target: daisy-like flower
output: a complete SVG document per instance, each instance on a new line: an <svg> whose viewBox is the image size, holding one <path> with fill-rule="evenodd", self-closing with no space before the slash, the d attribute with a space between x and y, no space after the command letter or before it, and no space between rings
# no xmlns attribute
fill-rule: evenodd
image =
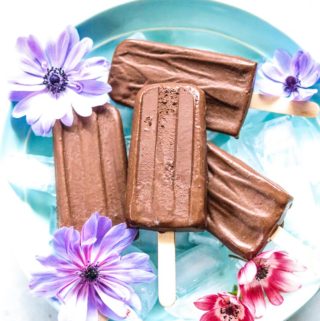
<svg viewBox="0 0 320 321"><path fill-rule="evenodd" d="M291 259L286 252L280 251L267 251L260 254L245 264L238 272L238 282L242 301L254 312L256 317L262 317L266 309L265 294L272 305L281 305L284 300L280 292L290 292L298 290L301 286L297 276L293 273L305 271L305 268L297 262Z"/></svg>
<svg viewBox="0 0 320 321"><path fill-rule="evenodd" d="M194 303L197 308L204 311L208 311L201 317L200 321L254 321L254 318L247 306L242 303L236 296L226 293L219 293L217 294L209 295L201 298Z"/></svg>
<svg viewBox="0 0 320 321"><path fill-rule="evenodd" d="M20 61L22 74L11 82L10 100L17 103L12 113L13 117L19 118L24 116L36 135L49 136L56 120L60 119L65 126L71 126L73 122L73 110L78 114L85 117L90 116L92 112L92 107L101 105L108 101L108 94L112 89L105 81L110 65L105 58L97 57L82 59L92 49L93 43L91 39L85 37L80 41L78 31L73 27L69 26L63 31L55 42L49 42L44 48L34 36L17 38L17 48L21 57Z"/></svg>
<svg viewBox="0 0 320 321"><path fill-rule="evenodd" d="M113 226L110 219L95 212L84 225L80 233L72 228L62 227L53 236L53 254L47 257L38 257L38 261L43 265L44 271L32 275L30 286L33 293L50 298L55 297L62 303L59 315L59 321L97 321L98 313L114 320L122 320L129 316L136 317L135 311L141 310L140 300L130 284L152 281L155 277L149 262L149 256L143 253L131 253L123 256L119 254L131 244L137 234L137 230L127 228L125 223Z"/></svg>
<svg viewBox="0 0 320 321"><path fill-rule="evenodd" d="M320 75L320 65L313 60L309 53L299 50L296 54L292 56L286 51L279 49L275 51L272 61L268 61L261 65L258 72L259 78L255 83L256 88L261 94L275 96L282 96L287 97L291 100L300 101L307 101L319 90L310 88L316 83Z"/></svg>

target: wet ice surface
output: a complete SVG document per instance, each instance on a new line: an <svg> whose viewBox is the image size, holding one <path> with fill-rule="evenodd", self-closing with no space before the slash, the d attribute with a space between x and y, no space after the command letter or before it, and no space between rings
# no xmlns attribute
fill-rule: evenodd
<svg viewBox="0 0 320 321"><path fill-rule="evenodd" d="M287 190L294 198L294 205L288 212L285 222L285 229L308 244L317 247L319 242L318 225L313 223L318 222L320 211L320 127L318 121L284 116L273 116L262 112L250 111L239 139L231 138L225 135L208 132L208 139L214 142ZM203 295L215 293L219 291L231 291L236 281L236 274L240 263L228 256L230 252L214 237L207 232L193 233L176 233L177 262L177 300L175 305L165 310L158 304L154 305L157 297L155 285L139 285L137 289L142 298L144 309L142 313L142 319L146 321L161 321L198 320L202 313L194 307L193 302ZM12 155L6 159L7 179L21 199L27 201L35 211L41 211L46 213L53 229L56 221L55 204L55 188L53 158L31 155L18 154ZM153 263L157 266L157 233L153 231L145 231L141 230L139 238L134 242L135 246L149 254ZM129 149L130 136L126 136L126 144ZM272 243L267 247L272 249Z"/></svg>

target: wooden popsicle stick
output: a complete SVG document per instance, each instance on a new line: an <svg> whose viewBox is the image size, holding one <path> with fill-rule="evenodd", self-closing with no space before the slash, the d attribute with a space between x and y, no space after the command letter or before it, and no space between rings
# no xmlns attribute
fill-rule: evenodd
<svg viewBox="0 0 320 321"><path fill-rule="evenodd" d="M99 313L98 320L99 321L108 321L108 318L100 314Z"/></svg>
<svg viewBox="0 0 320 321"><path fill-rule="evenodd" d="M319 110L319 105L316 103L308 101L290 101L287 99L280 97L262 95L255 93L252 96L250 107L256 109L271 112L283 114L313 118L317 117Z"/></svg>
<svg viewBox="0 0 320 321"><path fill-rule="evenodd" d="M176 276L175 237L175 232L165 232L163 233L158 233L158 291L159 301L162 306L167 307L171 306L175 303L176 299Z"/></svg>
<svg viewBox="0 0 320 321"><path fill-rule="evenodd" d="M310 271L318 277L320 277L320 252L316 251L309 247L303 244L300 240L296 238L281 227L279 226L270 239L282 249L286 251L298 259L300 263L305 265L309 271Z"/></svg>

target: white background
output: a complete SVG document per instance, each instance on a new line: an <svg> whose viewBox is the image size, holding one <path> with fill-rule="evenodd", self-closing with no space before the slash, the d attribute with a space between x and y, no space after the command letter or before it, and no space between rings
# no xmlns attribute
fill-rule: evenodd
<svg viewBox="0 0 320 321"><path fill-rule="evenodd" d="M7 80L15 64L14 55L16 37L34 34L44 38L48 33L53 35L67 24L76 24L94 14L121 3L128 2L124 0L23 0L1 0L0 5L0 114L0 127L9 106L6 92ZM14 238L14 231L8 229L6 225L6 203L4 197L4 191L0 189L0 213L1 217L0 234L0 321L43 321L56 320L56 312L43 300L33 298L28 292L26 280L10 250L10 243ZM242 8L264 19L293 38L303 49L309 51L316 60L320 62L320 47L319 24L320 4L319 0L224 0L223 2ZM290 320L295 321L320 321L320 296L318 295L303 311ZM182 5L189 0L180 0ZM154 2L156 6L156 0L149 0Z"/></svg>

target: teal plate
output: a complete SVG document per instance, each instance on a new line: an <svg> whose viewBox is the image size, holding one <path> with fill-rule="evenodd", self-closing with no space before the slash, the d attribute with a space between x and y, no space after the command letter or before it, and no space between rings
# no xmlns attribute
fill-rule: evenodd
<svg viewBox="0 0 320 321"><path fill-rule="evenodd" d="M95 46L91 56L103 55L111 60L116 46L125 39L130 38L143 39L194 48L203 49L241 56L260 62L272 56L275 48L283 48L293 53L299 48L297 44L285 35L264 21L242 10L216 2L205 0L190 0L186 1L172 0L143 0L130 2L103 12L80 24L78 28L81 37L87 36L93 39ZM32 269L34 256L44 250L52 232L55 209L54 191L38 191L20 186L13 186L17 202L12 212L15 218L33 227L35 236L31 238L21 229L20 234L25 250L19 249L19 259L28 274ZM12 119L9 114L2 135L2 144L0 155L2 161L27 155L52 156L52 139L34 136L24 119ZM208 132L208 138L232 153L236 154L254 167L259 167L255 161L254 145L250 145L250 140L267 123L287 120L284 116L255 111L250 111L243 127L239 140L220 134ZM282 321L286 319L307 302L318 289L319 284L311 283L288 297L281 307L268 307L268 314L263 320ZM144 320L151 321L198 320L185 296L179 300L180 306L165 311L157 304ZM126 137L130 136L132 109L116 104L121 113ZM295 126L301 130L313 128L316 133L320 133L318 120L295 120ZM179 256L190 245L190 235L183 233L178 245ZM136 245L149 252L154 259L154 240L151 234L146 236L152 239L148 250L138 241ZM240 146L249 146L251 158L239 153ZM230 281L226 282L225 290L230 291L230 285L236 282L235 275L230 275ZM301 235L293 223L291 230L293 234ZM311 242L303 232L301 239L306 243ZM215 277L219 277L223 280L223 264L221 270ZM233 269L234 273L236 264L232 261ZM209 243L215 238L207 238ZM259 170L264 171L263 165ZM314 98L319 102L319 97Z"/></svg>

